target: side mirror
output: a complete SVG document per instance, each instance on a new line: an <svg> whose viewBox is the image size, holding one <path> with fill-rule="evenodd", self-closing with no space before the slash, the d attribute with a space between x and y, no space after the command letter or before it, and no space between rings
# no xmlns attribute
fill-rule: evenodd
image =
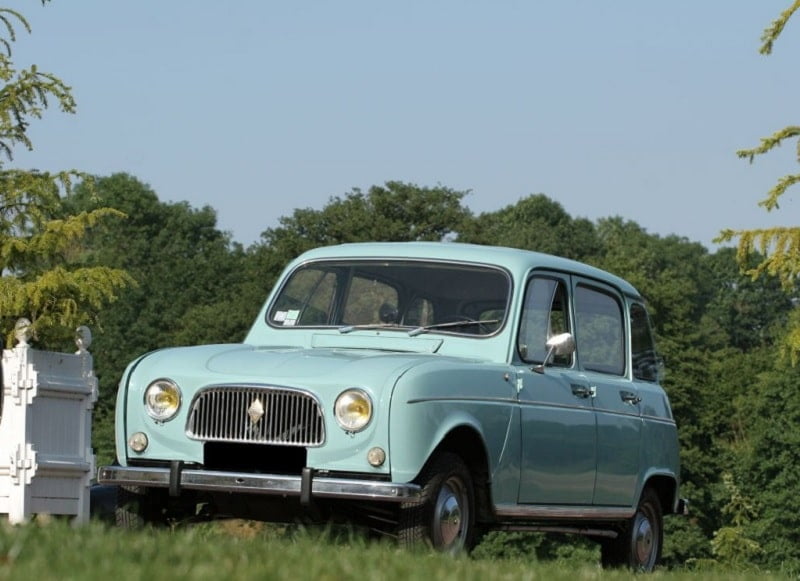
<svg viewBox="0 0 800 581"><path fill-rule="evenodd" d="M562 333L549 338L546 343L547 351L544 361L539 365L532 367L531 370L537 373L543 374L546 366L551 361L554 356L569 355L575 352L576 346L575 339L571 333Z"/></svg>

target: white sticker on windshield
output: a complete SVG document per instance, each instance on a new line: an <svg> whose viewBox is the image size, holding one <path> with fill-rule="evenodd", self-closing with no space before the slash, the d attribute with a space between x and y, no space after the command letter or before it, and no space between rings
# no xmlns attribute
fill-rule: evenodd
<svg viewBox="0 0 800 581"><path fill-rule="evenodd" d="M274 322L281 322L285 321L287 315L287 311L279 311L275 313L273 318Z"/></svg>
<svg viewBox="0 0 800 581"><path fill-rule="evenodd" d="M284 326L294 326L299 318L300 312L299 310L289 310L286 314L285 319L283 323Z"/></svg>

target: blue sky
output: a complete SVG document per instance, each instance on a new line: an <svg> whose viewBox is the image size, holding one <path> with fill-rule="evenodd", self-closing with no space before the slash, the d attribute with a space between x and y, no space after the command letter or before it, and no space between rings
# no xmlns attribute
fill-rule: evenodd
<svg viewBox="0 0 800 581"><path fill-rule="evenodd" d="M72 85L79 112L72 117L52 110L30 128L35 151L17 151L12 166L50 170L76 168L101 175L125 170L151 186L162 200L216 208L220 227L247 245L297 207L322 208L332 196L392 180L471 191L465 202L475 213L497 210L531 193L543 193L562 204L571 215L596 219L618 214L659 235L677 234L708 246L721 229L798 224L797 188L785 195L779 211L768 213L756 205L779 176L798 171L794 142L750 165L734 154L785 125L798 124L800 16L791 21L769 58L758 54L760 32L791 2L787 0L674 0L666 3L637 0L352 1L56 0L44 7L36 0L10 0L1 4L24 12L34 30L15 43L14 61L19 65L34 63Z"/></svg>

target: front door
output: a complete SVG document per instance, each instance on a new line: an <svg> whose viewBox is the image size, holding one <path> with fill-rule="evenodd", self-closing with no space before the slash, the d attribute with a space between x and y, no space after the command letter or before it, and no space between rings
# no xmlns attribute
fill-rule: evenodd
<svg viewBox="0 0 800 581"><path fill-rule="evenodd" d="M518 366L518 383L522 441L521 474L518 498L520 503L556 505L588 505L592 503L597 461L596 436L597 432L591 384L576 370L574 356L558 356L543 370L532 370L544 361L546 351L545 344L549 337L566 331L573 332L568 297L570 277L561 273L536 273L528 282L517 347L520 362Z"/></svg>

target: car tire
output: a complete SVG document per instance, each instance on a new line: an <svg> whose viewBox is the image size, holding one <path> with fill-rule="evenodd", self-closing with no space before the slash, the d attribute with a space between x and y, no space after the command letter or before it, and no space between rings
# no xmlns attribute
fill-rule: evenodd
<svg viewBox="0 0 800 581"><path fill-rule="evenodd" d="M604 568L627 567L636 572L651 572L659 562L663 543L663 520L661 504L658 496L652 488L646 488L642 495L635 514L626 525L617 538L601 541L601 561Z"/></svg>
<svg viewBox="0 0 800 581"><path fill-rule="evenodd" d="M401 544L410 547L426 545L440 551L453 554L469 551L472 547L475 535L475 510L474 489L470 472L461 458L455 454L446 452L435 455L427 464L416 481L422 486L420 503L403 503L400 509L398 535Z"/></svg>

